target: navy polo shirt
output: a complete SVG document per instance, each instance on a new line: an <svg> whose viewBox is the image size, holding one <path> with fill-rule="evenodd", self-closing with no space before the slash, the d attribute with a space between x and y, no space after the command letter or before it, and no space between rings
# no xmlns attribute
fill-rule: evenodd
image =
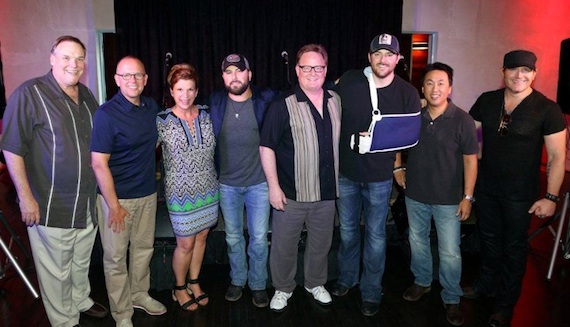
<svg viewBox="0 0 570 327"><path fill-rule="evenodd" d="M127 100L119 91L114 97L99 107L94 116L93 131L91 143L91 151L110 154L109 165L114 181L115 189L119 199L130 199L144 197L156 192L156 182L155 178L156 168L155 150L158 136L156 125L156 118L159 108L155 101L149 97L141 96L140 106L136 106Z"/></svg>

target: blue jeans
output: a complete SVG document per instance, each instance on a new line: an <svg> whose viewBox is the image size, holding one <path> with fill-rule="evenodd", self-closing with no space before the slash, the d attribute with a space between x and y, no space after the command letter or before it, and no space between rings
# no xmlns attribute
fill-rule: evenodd
<svg viewBox="0 0 570 327"><path fill-rule="evenodd" d="M392 187L392 179L385 181L369 183L361 183L352 181L340 174L339 179L340 198L336 201L339 217L341 242L338 254L338 262L340 274L337 281L338 283L351 288L358 283L359 277L361 250L360 223L362 209L365 229L364 242L362 254L363 270L360 279L360 288L363 301L375 303L380 303L382 295L382 279L385 267L386 251L386 221Z"/></svg>
<svg viewBox="0 0 570 327"><path fill-rule="evenodd" d="M415 277L415 284L426 287L431 286L433 274L431 249L429 236L431 227L431 220L433 216L437 233L439 261L439 281L443 288L441 298L445 304L458 304L463 293L460 286L462 267L462 260L460 250L460 230L461 224L456 213L458 205L435 205L422 203L406 197L406 205L409 223L409 240L411 251L411 270Z"/></svg>
<svg viewBox="0 0 570 327"><path fill-rule="evenodd" d="M264 182L256 185L245 187L237 187L220 184L220 205L224 220L229 260L231 269L230 274L232 284L238 286L244 286L247 281L251 290L264 290L266 286L267 276L268 242L267 238L269 222L270 205L268 198L268 184ZM245 250L246 244L243 227L243 220L244 204L246 209L249 240L247 251L249 258L249 272Z"/></svg>

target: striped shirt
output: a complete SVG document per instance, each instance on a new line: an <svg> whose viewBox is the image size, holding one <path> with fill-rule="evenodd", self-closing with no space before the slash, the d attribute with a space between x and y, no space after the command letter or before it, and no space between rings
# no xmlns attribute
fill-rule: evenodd
<svg viewBox="0 0 570 327"><path fill-rule="evenodd" d="M40 208L40 225L63 228L85 228L88 210L91 210L91 217L95 217L94 212L96 181L90 163L90 145L93 115L98 105L94 96L86 86L79 84L79 105L69 98L59 86L51 71L44 76L32 79L24 83L16 89L9 99L3 119L3 134L0 143L0 148L23 157L27 176L33 194Z"/></svg>
<svg viewBox="0 0 570 327"><path fill-rule="evenodd" d="M340 133L340 99L334 91L325 91L323 105L323 113L322 117L298 85L291 90L278 97L272 104L266 115L261 136L261 145L272 149L275 153L279 183L287 198L300 202L313 202L325 200L334 200L338 195L338 149Z"/></svg>

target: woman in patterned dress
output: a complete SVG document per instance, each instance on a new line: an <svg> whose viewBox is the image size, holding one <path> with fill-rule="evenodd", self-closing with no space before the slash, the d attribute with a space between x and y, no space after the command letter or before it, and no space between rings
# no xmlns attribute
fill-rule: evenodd
<svg viewBox="0 0 570 327"><path fill-rule="evenodd" d="M182 309L193 311L209 302L208 296L200 287L198 279L204 255L209 229L216 224L218 217L219 190L214 162L215 139L209 114L204 110L208 107L193 104L198 92L198 76L194 68L187 64L179 64L172 67L167 79L175 105L157 115L157 126L162 149L165 173L165 198L177 244L173 254L172 265L176 281L172 296Z"/></svg>

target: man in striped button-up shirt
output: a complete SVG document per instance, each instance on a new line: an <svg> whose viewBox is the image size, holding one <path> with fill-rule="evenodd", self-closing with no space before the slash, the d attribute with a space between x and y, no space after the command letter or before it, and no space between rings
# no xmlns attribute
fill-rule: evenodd
<svg viewBox="0 0 570 327"><path fill-rule="evenodd" d="M44 76L29 80L16 89L10 98L4 116L4 129L0 147L4 152L9 172L17 191L22 217L27 226L43 302L50 322L52 326L72 326L79 323L80 312L103 318L108 311L89 297L90 289L88 276L91 254L96 234L96 221L94 213L96 182L90 163L90 145L93 114L98 105L91 91L79 81L85 67L85 47L79 39L71 36L61 36L53 45L50 57L51 70Z"/></svg>
<svg viewBox="0 0 570 327"><path fill-rule="evenodd" d="M270 309L279 312L284 310L296 286L295 275L297 262L298 242L304 223L307 229L307 244L304 260L304 287L318 303L325 305L332 303L330 295L324 287L328 274L328 254L331 244L334 225L335 201L338 195L338 151L340 132L340 99L334 91L328 91L323 88L327 72L328 56L325 48L319 45L311 44L303 47L297 52L297 61L295 69L299 84L275 99L268 110L261 133L260 152L261 161L268 182L270 203L273 208L272 225L272 240L270 254L270 268L273 285L276 291L270 303Z"/></svg>

